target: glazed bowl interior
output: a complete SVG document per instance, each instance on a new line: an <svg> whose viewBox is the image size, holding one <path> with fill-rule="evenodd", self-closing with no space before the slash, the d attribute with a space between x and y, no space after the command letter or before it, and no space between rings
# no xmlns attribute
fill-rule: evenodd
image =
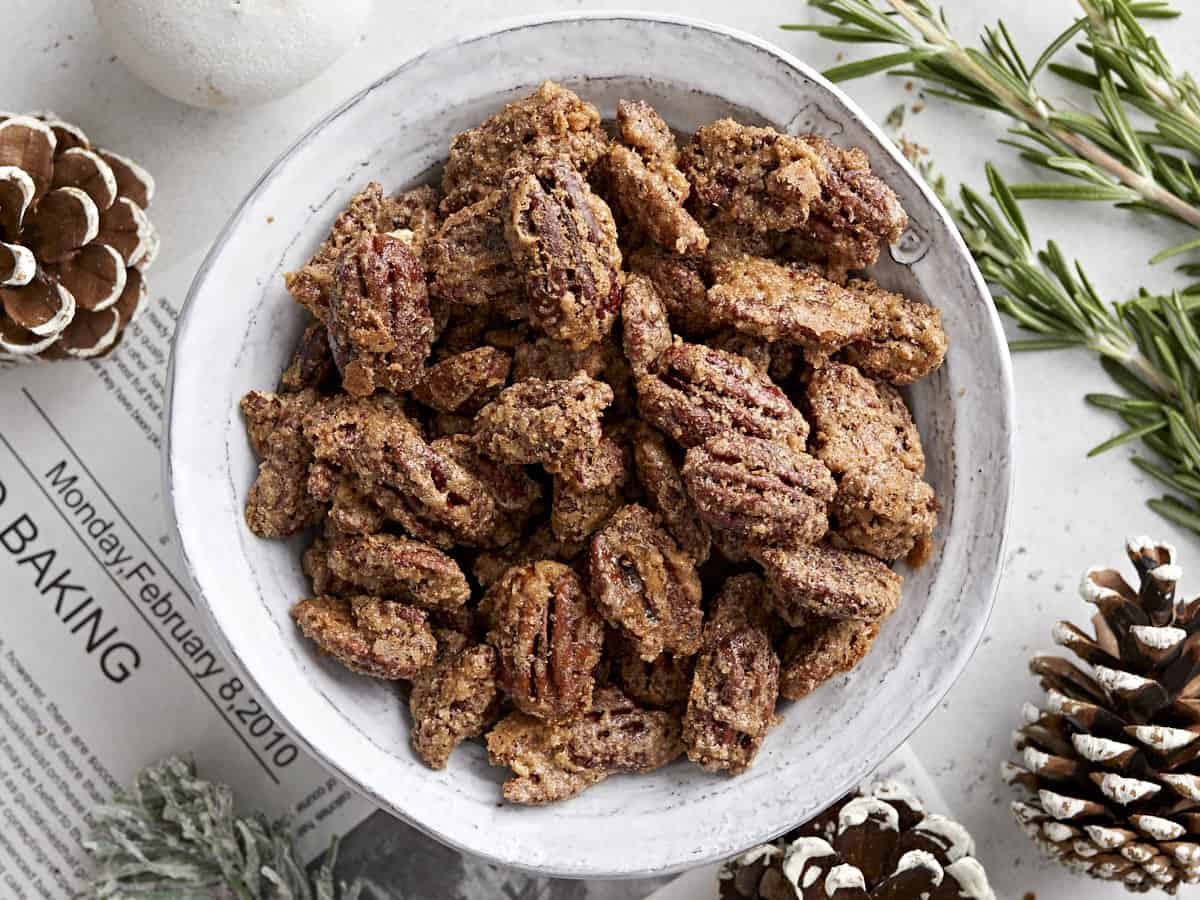
<svg viewBox="0 0 1200 900"><path fill-rule="evenodd" d="M265 175L222 234L193 284L175 351L169 430L170 491L185 556L215 631L300 739L325 763L383 807L445 842L503 864L569 877L616 877L669 872L722 857L774 836L837 799L897 747L948 691L980 639L992 604L1001 561L1010 494L1012 407L1007 351L986 291L945 214L884 137L845 97L796 60L758 40L715 26L675 19L608 13L520 23L434 50L408 63L320 122ZM904 601L861 666L797 703L785 704L752 769L738 778L717 777L682 761L650 775L613 777L570 801L543 808L522 808L498 802L505 771L489 767L481 743L462 745L443 772L429 771L408 749L408 715L393 685L353 675L315 652L288 621L288 607L310 589L298 566L303 540L263 541L248 532L241 513L257 468L238 413L238 399L249 389L273 389L307 315L285 293L282 274L305 263L346 201L370 178L393 190L432 179L452 137L545 80L562 81L612 116L619 97L644 97L682 133L724 115L797 133L813 131L868 151L874 170L895 188L912 220L909 230L872 271L884 285L940 307L951 348L943 369L908 392L942 509L933 558L920 571L905 571Z"/></svg>

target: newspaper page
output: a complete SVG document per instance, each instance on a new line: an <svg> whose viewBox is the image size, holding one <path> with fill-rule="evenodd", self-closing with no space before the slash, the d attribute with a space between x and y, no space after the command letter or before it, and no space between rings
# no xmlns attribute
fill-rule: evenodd
<svg viewBox="0 0 1200 900"><path fill-rule="evenodd" d="M145 308L116 351L104 360L10 367L0 370L0 595L4 608L0 636L0 897L61 899L81 893L90 864L80 842L87 837L89 812L142 767L168 754L192 753L203 775L232 785L243 807L293 817L305 854L317 853L334 833L345 833L373 809L314 762L216 646L182 568L163 503L160 460L168 357L175 321L198 257L172 269L157 269Z"/></svg>

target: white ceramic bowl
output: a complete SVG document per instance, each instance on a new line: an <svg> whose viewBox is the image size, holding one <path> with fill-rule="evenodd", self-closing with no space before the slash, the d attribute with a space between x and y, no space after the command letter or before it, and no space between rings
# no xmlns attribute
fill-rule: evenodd
<svg viewBox="0 0 1200 900"><path fill-rule="evenodd" d="M258 183L220 236L193 283L175 348L168 456L170 486L180 537L201 601L229 650L313 753L385 809L449 844L500 863L561 877L611 877L665 873L724 857L780 833L831 802L869 773L915 729L955 682L984 631L1000 573L1011 489L1013 413L1009 360L1001 328L980 278L944 211L876 126L847 98L801 62L752 36L695 21L637 14L605 13L519 22L427 52L365 90L310 130ZM245 527L241 511L256 468L236 405L245 391L273 387L302 326L302 313L284 291L282 273L304 263L350 195L370 177L396 189L428 177L454 135L547 79L565 82L611 116L620 96L645 98L683 132L727 114L794 132L814 131L867 150L875 171L897 190L913 224L873 273L885 284L941 308L951 350L942 370L913 389L910 398L926 449L929 477L943 505L933 560L906 576L903 605L885 625L874 650L854 672L827 684L802 702L787 705L751 770L738 778L717 777L683 761L651 775L614 777L570 801L544 808L523 808L498 802L504 771L489 767L481 744L461 746L444 772L431 772L409 751L407 714L390 685L353 675L316 654L287 619L287 608L308 589L299 567L300 542L259 541Z"/></svg>

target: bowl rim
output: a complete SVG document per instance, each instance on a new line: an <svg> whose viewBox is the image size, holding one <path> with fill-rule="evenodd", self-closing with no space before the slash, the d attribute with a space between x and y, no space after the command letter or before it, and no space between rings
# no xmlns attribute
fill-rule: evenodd
<svg viewBox="0 0 1200 900"><path fill-rule="evenodd" d="M681 26L710 32L772 55L833 95L870 134L927 201L946 230L980 297L990 301L991 293L946 207L876 122L835 84L789 51L749 32L697 17L629 9L575 11L510 17L449 37L412 56L322 114L279 154L256 180L219 231L194 276L179 312L169 365L162 468L167 521L177 538L180 555L209 629L226 655L237 664L264 701L278 712L271 697L231 643L206 596L180 525L176 496L176 452L175 427L176 373L182 340L210 270L244 220L249 207L295 153L322 130L377 89L430 56L517 30L565 22L628 21ZM1015 392L1010 353L1001 318L993 303L987 301L985 313L1001 376L998 384L1008 476L999 484L1002 505L994 571L979 589L986 592L986 606L943 688L930 698L928 710L909 721L894 724L883 744L893 748L877 760L871 759L867 775L910 738L939 706L970 664L990 623L1004 571L1013 513L1017 446ZM578 879L661 877L716 862L730 855L722 852L617 871L581 864L566 866L513 860L449 836L411 816L326 755L282 713L291 735L321 766L337 774L350 789L408 825L450 847L494 864L542 876ZM851 783L839 786L830 802L856 786Z"/></svg>

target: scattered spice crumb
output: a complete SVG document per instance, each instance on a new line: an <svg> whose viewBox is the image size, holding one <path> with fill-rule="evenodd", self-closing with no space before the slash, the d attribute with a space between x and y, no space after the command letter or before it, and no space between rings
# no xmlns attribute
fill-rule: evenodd
<svg viewBox="0 0 1200 900"><path fill-rule="evenodd" d="M273 216L268 215L266 219L267 224L272 224L275 220L274 216Z"/></svg>
<svg viewBox="0 0 1200 900"><path fill-rule="evenodd" d="M1023 896L1023 900L1037 900L1036 893L1030 891L1026 891Z"/></svg>
<svg viewBox="0 0 1200 900"><path fill-rule="evenodd" d="M905 108L904 104L898 104L889 112L884 121L884 127L891 129L899 129L903 124L905 116Z"/></svg>
<svg viewBox="0 0 1200 900"><path fill-rule="evenodd" d="M914 86L912 81L907 81L904 86L905 91L912 92Z"/></svg>
<svg viewBox="0 0 1200 900"><path fill-rule="evenodd" d="M959 396L962 397L966 395L967 391L968 390L964 387L959 389Z"/></svg>
<svg viewBox="0 0 1200 900"><path fill-rule="evenodd" d="M836 55L835 59L836 61L841 62L844 58L844 53L840 52Z"/></svg>
<svg viewBox="0 0 1200 900"><path fill-rule="evenodd" d="M922 112L925 107L923 103L915 103L911 108L913 114L918 114Z"/></svg>

